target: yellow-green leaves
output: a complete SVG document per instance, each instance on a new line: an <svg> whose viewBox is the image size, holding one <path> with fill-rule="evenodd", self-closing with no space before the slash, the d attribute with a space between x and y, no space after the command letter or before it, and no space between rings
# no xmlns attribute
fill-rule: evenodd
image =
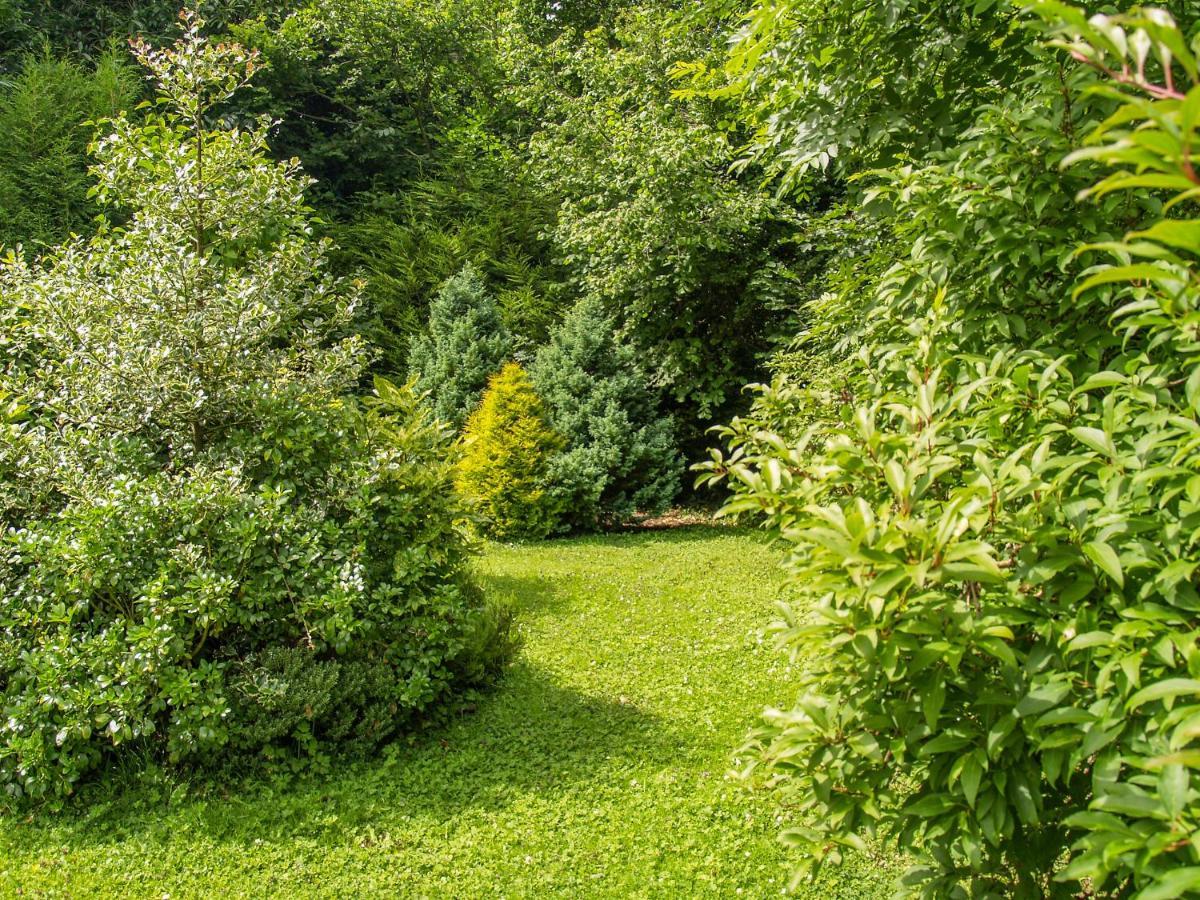
<svg viewBox="0 0 1200 900"><path fill-rule="evenodd" d="M1200 98L1192 52L1169 17L1157 10L1094 18L1061 3L1039 3L1073 54L1087 64L1056 76L1057 132L1019 101L981 115L969 142L933 161L884 173L875 197L890 200L906 254L868 288L870 303L855 307L861 285L852 281L838 300L866 316L834 360L846 386L835 405L807 384L772 384L753 414L728 428L732 451L709 467L735 486L730 509L761 511L787 544L793 586L810 604L777 632L782 645L813 662L797 679L811 709L803 728L767 729L762 751L788 800L808 819L808 873L847 835L875 828L922 858L903 880L905 891L932 896L982 895L1071 896L1090 878L1090 889L1166 897L1187 888L1200 861L1200 593L1194 580L1200 557L1200 220L1190 215L1200 182L1192 160ZM1076 138L1092 144L1071 154Z"/></svg>
<svg viewBox="0 0 1200 900"><path fill-rule="evenodd" d="M486 532L500 538L525 537L544 537L554 529L562 512L561 502L550 490L550 468L552 457L564 447L563 438L549 427L543 404L520 364L510 362L491 378L480 405L468 420L464 433L465 451L456 476L457 487L472 507Z"/></svg>

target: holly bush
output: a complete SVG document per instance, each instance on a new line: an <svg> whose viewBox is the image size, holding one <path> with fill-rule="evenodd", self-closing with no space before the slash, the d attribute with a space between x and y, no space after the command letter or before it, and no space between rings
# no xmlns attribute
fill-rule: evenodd
<svg viewBox="0 0 1200 900"><path fill-rule="evenodd" d="M730 453L715 452L702 479L729 479L735 492L727 511L761 513L789 547L788 569L805 602L786 605L775 630L781 645L806 660L794 707L771 711L744 751L745 772L783 791L797 818L785 837L798 851L800 876L889 838L914 855L901 890L929 897L1112 895L1167 899L1200 891L1200 598L1194 577L1200 562L1200 220L1192 217L1200 180L1191 164L1200 108L1197 50L1161 9L1090 18L1061 2L1032 3L1081 66L1067 71L1041 50L1044 90L1035 78L1018 98L988 110L965 145L922 168L893 171L883 186L910 249L865 301L835 313L865 319L849 342L841 387L779 382L761 390L756 410L727 429ZM1087 201L1071 211L1077 185Z"/></svg>
<svg viewBox="0 0 1200 900"><path fill-rule="evenodd" d="M412 391L381 382L369 406L353 396L371 352L351 333L358 293L327 273L327 244L312 239L297 165L267 159L266 124L209 130L214 110L253 74L257 58L235 46L204 41L197 16L185 14L183 38L171 49L134 48L158 86L159 98L140 121L118 116L95 148L96 199L110 211L95 237L72 239L34 263L11 254L0 267L0 291L6 298L0 342L0 521L0 785L19 798L70 794L80 778L132 746L172 760L217 761L231 751L289 752L346 738L373 745L447 693L462 673L478 669L462 656L487 633L502 637L462 573L468 549L453 488L454 457L448 433L425 415ZM283 708L279 699L323 692L330 702Z"/></svg>

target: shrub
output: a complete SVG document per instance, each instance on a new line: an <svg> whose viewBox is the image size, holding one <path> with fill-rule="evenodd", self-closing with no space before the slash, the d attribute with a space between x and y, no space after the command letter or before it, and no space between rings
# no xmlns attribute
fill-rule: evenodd
<svg viewBox="0 0 1200 900"><path fill-rule="evenodd" d="M175 760L215 761L225 753L324 740L375 744L449 691L483 613L478 596L462 578L465 544L453 490L454 457L445 430L429 421L411 391L381 382L369 408L352 396L370 352L348 333L357 297L325 272L327 245L311 238L297 165L265 158L265 123L251 130L204 131L206 116L253 73L255 60L233 45L211 45L199 36L200 20L188 14L183 39L172 50L135 49L156 78L163 100L141 125L119 116L95 149L99 198L128 224L107 223L91 240L73 239L35 264L11 256L0 270L0 290L7 299L0 384L6 420L0 435L0 510L6 530L0 549L0 781L11 795L37 797L68 794L80 777L132 742Z"/></svg>
<svg viewBox="0 0 1200 900"><path fill-rule="evenodd" d="M675 449L673 422L659 410L658 399L636 364L635 351L616 337L616 322L595 298L580 301L554 332L549 343L538 352L531 374L534 386L546 405L551 426L566 440L566 449L555 457L550 468L552 491L564 506L563 523L569 527L588 529L629 520L637 511L660 513L677 495L682 461Z"/></svg>
<svg viewBox="0 0 1200 900"><path fill-rule="evenodd" d="M429 332L414 339L410 353L410 369L417 374L419 389L430 393L435 414L458 430L478 404L489 379L501 366L511 350L511 339L501 319L499 311L478 270L469 264L442 285L430 308Z"/></svg>
<svg viewBox="0 0 1200 900"><path fill-rule="evenodd" d="M1088 18L1061 3L1037 4L1066 30L1071 51L1110 79L1079 98L1080 72L1048 82L1068 103L1058 128L1027 98L988 113L979 132L944 163L898 176L897 219L912 223L912 253L879 285L867 341L842 402L799 436L769 415L800 405L806 389L782 383L766 391L759 413L731 427L732 454L715 458L707 477L732 477L737 494L727 509L762 511L790 546L788 569L813 609L787 608L776 630L781 644L807 660L794 709L772 711L746 750L747 771L772 779L804 817L785 837L800 851L802 875L879 836L894 839L917 857L902 887L923 896L1078 896L1080 892L1162 899L1200 891L1200 854L1194 839L1200 819L1200 636L1196 587L1200 349L1195 332L1200 223L1185 213L1198 181L1189 162L1200 92L1196 60L1173 22L1160 10L1118 19ZM1066 185L1053 170L1070 138L1098 109L1121 105L1099 124L1094 145L1075 154ZM1074 287L1058 273L1081 237L1093 239L1086 278ZM1077 219L1065 216L1074 179L1097 181ZM1137 222L1142 209L1154 217L1123 241L1108 239L1103 222ZM1174 192L1171 218L1162 218L1158 189ZM1113 167L1103 179L1088 168L1088 159Z"/></svg>
<svg viewBox="0 0 1200 900"><path fill-rule="evenodd" d="M480 406L469 419L465 430L466 450L459 467L457 483L461 492L478 511L485 529L498 538L520 537L535 538L546 537L557 525L563 508L549 487L551 459L563 448L563 439L548 426L543 405L524 370L519 364L509 363L491 379Z"/></svg>

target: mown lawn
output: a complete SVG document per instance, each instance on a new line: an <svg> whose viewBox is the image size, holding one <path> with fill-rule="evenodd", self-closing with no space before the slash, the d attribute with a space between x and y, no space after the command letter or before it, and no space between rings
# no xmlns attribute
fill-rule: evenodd
<svg viewBox="0 0 1200 900"><path fill-rule="evenodd" d="M785 660L756 637L780 588L775 569L777 553L751 532L701 527L490 549L479 565L486 588L512 597L519 607L526 644L518 663L472 715L394 746L379 760L335 765L330 773L268 784L219 785L159 777L116 792L93 792L86 810L0 821L0 896L210 897L214 896L603 897L778 896L787 878L772 803L725 778L732 752L765 705L787 699ZM799 894L830 899L886 896L889 872L863 860Z"/></svg>

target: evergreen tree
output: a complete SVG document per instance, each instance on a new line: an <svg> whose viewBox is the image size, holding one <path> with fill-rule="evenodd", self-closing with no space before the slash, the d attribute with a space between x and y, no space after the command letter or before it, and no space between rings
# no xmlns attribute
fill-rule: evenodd
<svg viewBox="0 0 1200 900"><path fill-rule="evenodd" d="M431 305L428 333L414 338L410 353L410 368L418 377L418 390L430 392L433 409L439 418L460 429L478 403L490 377L498 370L510 353L512 342L495 302L477 268L468 263L461 271L443 284Z"/></svg>
<svg viewBox="0 0 1200 900"><path fill-rule="evenodd" d="M467 449L459 468L458 485L460 492L475 505L489 532L497 538L516 537L543 538L557 527L561 508L560 500L548 488L552 459L565 446L562 438L550 428L546 420L544 407L524 369L518 363L509 363L492 378L481 403L466 425Z"/></svg>
<svg viewBox="0 0 1200 900"><path fill-rule="evenodd" d="M677 496L682 461L675 449L673 421L659 411L658 400L637 364L634 349L617 338L614 321L598 299L584 299L573 308L537 356L532 375L536 389L547 405L551 424L567 440L567 449L553 460L551 475L553 490L565 506L564 522L574 528L592 528L629 519L636 511L659 512Z"/></svg>
<svg viewBox="0 0 1200 900"><path fill-rule="evenodd" d="M12 247L19 243L31 250L61 242L73 232L83 234L100 209L88 199L87 148L93 130L83 122L108 117L131 105L137 94L136 72L113 52L100 57L90 72L70 61L55 59L47 54L27 56L12 81L0 87L0 245Z"/></svg>

